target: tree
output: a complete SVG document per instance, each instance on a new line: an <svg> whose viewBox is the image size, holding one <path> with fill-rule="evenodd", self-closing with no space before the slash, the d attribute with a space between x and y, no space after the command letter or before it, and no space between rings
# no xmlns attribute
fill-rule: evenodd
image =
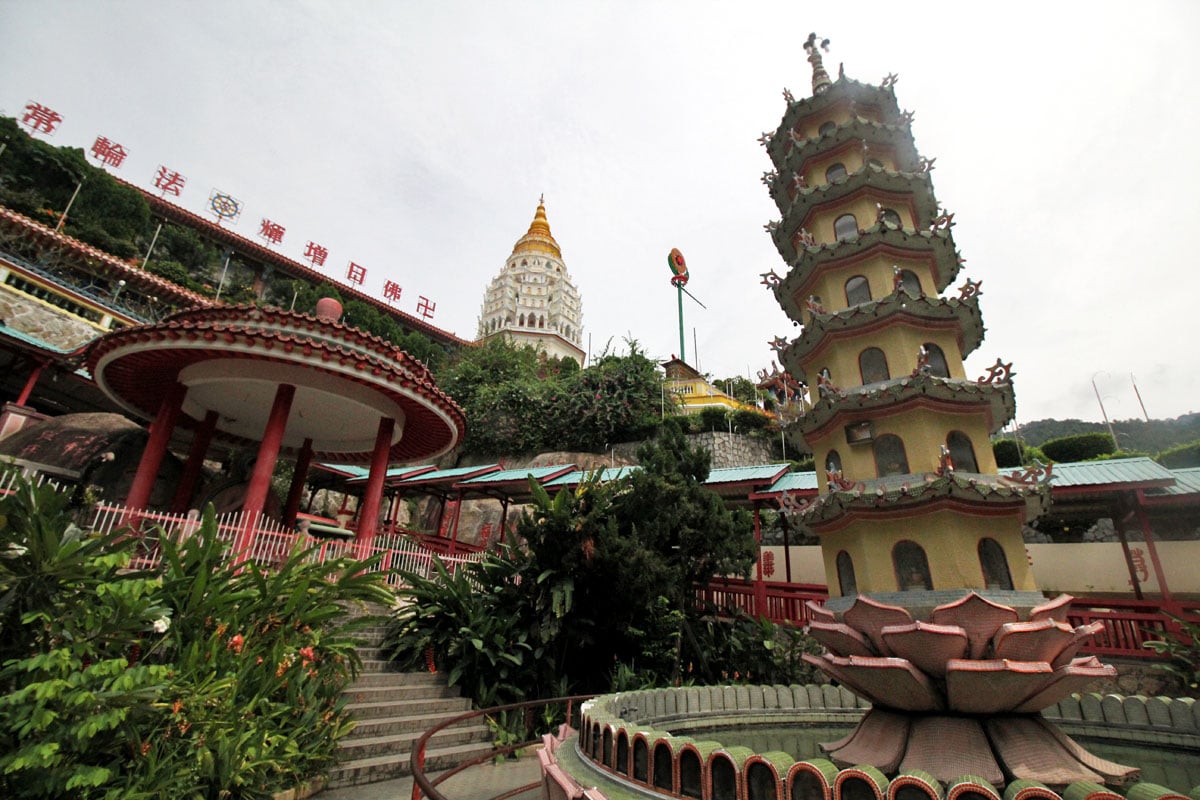
<svg viewBox="0 0 1200 800"><path fill-rule="evenodd" d="M611 484L584 483L574 494L561 493L552 500L537 487L533 511L521 519L516 532L525 542L522 585L538 586L536 598L525 607L555 620L553 651L564 672L581 691L605 688L615 663L623 663L670 681L680 674L685 638L695 641L695 625L702 612L695 601L695 588L717 575L748 574L756 553L749 514L726 509L719 497L702 485L709 472L709 453L690 445L674 423L669 422L637 452L641 468Z"/></svg>
<svg viewBox="0 0 1200 800"><path fill-rule="evenodd" d="M699 624L704 612L696 601L696 586L717 575L748 574L756 551L748 513L728 511L718 497L702 485L709 472L708 452L690 446L675 424L667 423L656 438L639 449L641 468L618 480L602 483L594 475L572 490L565 489L552 496L532 480L533 505L517 524L517 543L469 568L465 578L446 575L412 583L389 640L402 664L419 664L428 659L460 681L467 692L481 692L478 675L502 669L504 692L474 697L481 703L609 689L618 667L661 684L677 679L687 661L709 659L709 626Z"/></svg>
<svg viewBox="0 0 1200 800"><path fill-rule="evenodd" d="M759 392L755 385L750 380L743 376L732 376L734 377L720 378L712 381L713 385L735 399L750 405L756 405L759 398Z"/></svg>

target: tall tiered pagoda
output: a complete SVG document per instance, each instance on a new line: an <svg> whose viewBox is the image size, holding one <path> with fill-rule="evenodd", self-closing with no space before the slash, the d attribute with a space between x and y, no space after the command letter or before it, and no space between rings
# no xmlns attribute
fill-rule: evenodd
<svg viewBox="0 0 1200 800"><path fill-rule="evenodd" d="M1067 597L1048 602L1038 590L1023 547L1022 524L1043 507L1048 469L999 476L988 438L1014 416L1011 366L998 361L983 377L967 377L963 360L983 342L978 283L967 280L948 293L963 266L951 234L953 216L938 205L929 176L933 161L919 156L910 131L912 114L899 109L891 75L876 86L826 74L816 35L805 44L813 72L811 97L796 99L785 89L787 110L778 129L762 138L775 168L763 176L783 218L767 226L788 269L785 276L766 272L764 280L801 333L773 344L789 374L815 388L812 406L796 424L819 465L819 496L805 507L786 507L820 538L831 599L809 628L830 652L811 661L874 704L851 736L827 747L835 761L891 771L921 769L943 780L970 773L999 784L1018 777L1057 785L1082 780L1120 782L1133 771L1089 756L1035 713L1094 679L1114 674L1111 668L1074 655L1092 630L1066 624Z"/></svg>

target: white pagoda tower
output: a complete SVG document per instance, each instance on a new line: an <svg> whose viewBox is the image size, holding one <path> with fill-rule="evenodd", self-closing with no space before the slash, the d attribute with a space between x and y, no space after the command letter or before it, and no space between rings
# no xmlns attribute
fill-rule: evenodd
<svg viewBox="0 0 1200 800"><path fill-rule="evenodd" d="M480 314L477 338L483 340L502 335L517 344L531 346L548 356L573 358L582 366L586 354L580 345L582 337L582 307L579 293L568 273L558 244L550 232L543 202L540 198L534 218L527 232L516 243L502 270L486 290Z"/></svg>

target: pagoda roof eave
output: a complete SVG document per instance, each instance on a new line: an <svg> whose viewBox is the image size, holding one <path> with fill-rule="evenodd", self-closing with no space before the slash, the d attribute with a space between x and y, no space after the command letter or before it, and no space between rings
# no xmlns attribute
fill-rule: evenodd
<svg viewBox="0 0 1200 800"><path fill-rule="evenodd" d="M933 323L928 327L944 327L950 323L957 327L956 339L964 357L976 350L983 340L985 332L976 295L965 299L914 296L901 289L885 297L829 314L813 314L801 333L780 355L781 364L798 380L807 382L807 376L800 363L828 341L827 337L844 337L888 323L927 327L921 323Z"/></svg>
<svg viewBox="0 0 1200 800"><path fill-rule="evenodd" d="M823 528L843 524L856 515L906 515L918 513L949 503L1002 513L1006 509L1023 510L1027 519L1039 516L1049 503L1051 490L1047 483L1025 483L1001 475L958 472L949 472L944 475L922 473L888 476L883 478L857 482L847 489L838 489L819 496L798 512L802 522L816 532Z"/></svg>
<svg viewBox="0 0 1200 800"><path fill-rule="evenodd" d="M788 261L782 242L790 246L795 236L819 208L860 195L876 196L876 201L884 205L897 200L911 202L917 223L933 221L938 215L938 203L933 193L929 172L899 172L868 166L833 182L799 190L773 233L773 238L781 254Z"/></svg>
<svg viewBox="0 0 1200 800"><path fill-rule="evenodd" d="M988 433L994 433L1010 421L1015 413L1015 399L1011 381L982 382L966 379L943 378L930 375L911 375L831 393L818 400L810 410L796 421L799 431L806 439L823 435L831 428L841 423L847 424L887 413L897 413L913 407L924 406L950 411L981 405L988 409Z"/></svg>
<svg viewBox="0 0 1200 800"><path fill-rule="evenodd" d="M802 173L810 159L840 149L858 142L891 146L896 152L896 164L916 169L919 157L908 125L878 123L859 117L825 135L807 139L803 143L790 148L780 170ZM772 195L781 211L786 211L792 202L787 192L790 182L782 173L771 186Z"/></svg>
<svg viewBox="0 0 1200 800"><path fill-rule="evenodd" d="M844 102L878 103L884 116L899 115L900 111L892 88L886 88L858 81L841 75L820 94L796 99L789 104L767 148L772 161L779 163L786 156L790 142L786 132L793 129L800 120Z"/></svg>
<svg viewBox="0 0 1200 800"><path fill-rule="evenodd" d="M771 286L777 300L791 319L800 321L802 308L795 298L806 298L812 291L806 291L824 269L840 267L883 253L896 259L925 258L932 260L936 282L935 287L940 294L952 283L960 272L962 265L949 230L921 231L891 226L880 221L856 238L807 247L788 261L793 267L787 275Z"/></svg>

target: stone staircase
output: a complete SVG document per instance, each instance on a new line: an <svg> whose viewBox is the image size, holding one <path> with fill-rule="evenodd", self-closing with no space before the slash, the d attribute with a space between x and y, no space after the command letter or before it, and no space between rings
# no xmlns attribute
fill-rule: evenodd
<svg viewBox="0 0 1200 800"><path fill-rule="evenodd" d="M421 735L441 721L472 710L470 701L459 696L458 690L449 688L443 675L423 672L407 673L394 671L388 661L382 660L378 648L384 628L371 628L362 633L366 645L358 649L364 668L356 682L346 690L347 709L357 724L353 731L340 741L339 764L330 771L328 787L332 788L384 781L411 774L410 762L412 747ZM429 740L426 751L425 769L430 772L447 769L469 759L492 752L492 737L483 718L473 718L444 729Z"/></svg>

